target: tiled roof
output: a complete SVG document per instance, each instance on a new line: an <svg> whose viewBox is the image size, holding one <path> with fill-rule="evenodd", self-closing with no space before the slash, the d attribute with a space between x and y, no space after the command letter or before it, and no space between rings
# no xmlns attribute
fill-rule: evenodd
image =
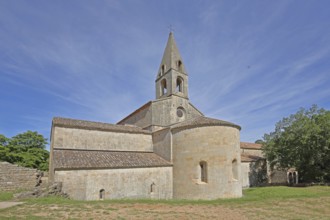
<svg viewBox="0 0 330 220"><path fill-rule="evenodd" d="M132 152L110 151L88 150L61 149L60 149L53 149L54 167L56 169L96 169L117 168L152 167L157 167L172 166L172 164L154 153L150 152Z"/></svg>
<svg viewBox="0 0 330 220"><path fill-rule="evenodd" d="M127 119L139 112L148 107L152 104L152 101L150 101L148 102L139 108L137 109L133 112L118 122L117 123L118 125L125 121Z"/></svg>
<svg viewBox="0 0 330 220"><path fill-rule="evenodd" d="M245 142L240 142L240 148L247 149L255 149L260 150L262 146L262 144L251 143Z"/></svg>
<svg viewBox="0 0 330 220"><path fill-rule="evenodd" d="M205 126L211 126L215 125L228 126L234 127L240 129L242 128L240 126L233 123L221 120L200 116L201 117L197 117L171 126L172 130L181 129L192 127Z"/></svg>
<svg viewBox="0 0 330 220"><path fill-rule="evenodd" d="M143 130L142 128L134 126L118 125L111 124L107 123L96 122L81 120L72 119L66 118L57 117L53 118L53 126L65 127L74 128L84 129L93 130L112 131L117 132L138 133L145 134L151 134L151 132L149 131Z"/></svg>
<svg viewBox="0 0 330 220"><path fill-rule="evenodd" d="M257 161L261 159L265 159L265 158L257 156L247 154L243 153L242 155L241 153L241 162L253 162Z"/></svg>

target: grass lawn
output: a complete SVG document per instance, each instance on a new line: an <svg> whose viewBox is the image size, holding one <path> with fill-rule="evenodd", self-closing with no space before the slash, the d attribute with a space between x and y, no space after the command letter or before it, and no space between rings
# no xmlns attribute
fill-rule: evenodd
<svg viewBox="0 0 330 220"><path fill-rule="evenodd" d="M194 201L188 200L116 200L94 201L78 201L54 197L41 198L25 200L25 204L5 209L0 210L0 219L107 219L240 219L323 219L330 219L330 187L324 186L316 186L303 188L285 187L269 187L253 188L245 190L243 198L233 199L223 199L207 201L203 200ZM10 193L2 193L0 195L0 201L8 200L12 198Z"/></svg>

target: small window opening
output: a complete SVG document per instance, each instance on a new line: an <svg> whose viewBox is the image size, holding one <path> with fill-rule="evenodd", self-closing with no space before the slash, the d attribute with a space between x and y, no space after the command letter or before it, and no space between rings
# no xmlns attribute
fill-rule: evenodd
<svg viewBox="0 0 330 220"><path fill-rule="evenodd" d="M150 186L150 193L154 193L155 192L155 188L156 184L153 182Z"/></svg>
<svg viewBox="0 0 330 220"><path fill-rule="evenodd" d="M183 90L183 80L182 79L178 77L176 83L176 92L182 92Z"/></svg>
<svg viewBox="0 0 330 220"><path fill-rule="evenodd" d="M165 65L162 65L161 68L161 74L162 76L165 72Z"/></svg>
<svg viewBox="0 0 330 220"><path fill-rule="evenodd" d="M161 82L161 95L165 95L167 92L167 88L166 79L163 79Z"/></svg>
<svg viewBox="0 0 330 220"><path fill-rule="evenodd" d="M200 165L201 177L201 182L205 182L206 184L207 180L207 163L205 161L201 161L199 165Z"/></svg>
<svg viewBox="0 0 330 220"><path fill-rule="evenodd" d="M236 159L235 158L232 162L232 175L234 180L238 180L238 164Z"/></svg>
<svg viewBox="0 0 330 220"><path fill-rule="evenodd" d="M182 61L180 60L177 61L178 70L181 71L182 71Z"/></svg>
<svg viewBox="0 0 330 220"><path fill-rule="evenodd" d="M100 200L104 200L105 196L105 190L103 189L102 188L99 192L99 198Z"/></svg>

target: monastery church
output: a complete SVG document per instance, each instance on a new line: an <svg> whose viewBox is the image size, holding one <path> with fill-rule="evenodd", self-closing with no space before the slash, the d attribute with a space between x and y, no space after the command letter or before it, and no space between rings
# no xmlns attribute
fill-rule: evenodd
<svg viewBox="0 0 330 220"><path fill-rule="evenodd" d="M155 81L156 93L156 99L148 102L116 124L103 123L56 117L52 120L50 163L49 177L51 182L62 182L63 191L69 194L72 199L87 200L131 198L180 199L209 199L241 197L243 187L249 185L248 169L249 163L244 167L244 162L250 162L255 158L261 158L259 154L251 156L243 154L240 145L240 126L230 122L206 117L189 101L188 90L188 74L175 42L173 34L170 32L168 40Z"/></svg>

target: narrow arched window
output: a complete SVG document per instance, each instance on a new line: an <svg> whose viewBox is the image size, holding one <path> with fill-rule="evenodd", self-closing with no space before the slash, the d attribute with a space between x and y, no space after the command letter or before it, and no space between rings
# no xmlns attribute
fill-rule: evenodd
<svg viewBox="0 0 330 220"><path fill-rule="evenodd" d="M232 175L234 180L238 180L238 164L236 159L235 158L232 162Z"/></svg>
<svg viewBox="0 0 330 220"><path fill-rule="evenodd" d="M176 92L183 92L183 79L180 77L178 77L176 83Z"/></svg>
<svg viewBox="0 0 330 220"><path fill-rule="evenodd" d="M104 200L105 198L105 190L103 189L102 188L99 192L99 198L100 200Z"/></svg>
<svg viewBox="0 0 330 220"><path fill-rule="evenodd" d="M205 182L206 183L208 178L207 177L207 163L205 161L201 161L199 165L200 165L200 172L201 178L201 182Z"/></svg>
<svg viewBox="0 0 330 220"><path fill-rule="evenodd" d="M179 71L182 71L182 61L180 60L177 61L177 66Z"/></svg>
<svg viewBox="0 0 330 220"><path fill-rule="evenodd" d="M161 67L161 74L162 76L165 72L165 67L164 63Z"/></svg>
<svg viewBox="0 0 330 220"><path fill-rule="evenodd" d="M166 79L163 79L161 82L161 95L165 95L167 92L167 86Z"/></svg>
<svg viewBox="0 0 330 220"><path fill-rule="evenodd" d="M155 188L156 184L153 182L150 186L150 193L154 193L155 192Z"/></svg>

